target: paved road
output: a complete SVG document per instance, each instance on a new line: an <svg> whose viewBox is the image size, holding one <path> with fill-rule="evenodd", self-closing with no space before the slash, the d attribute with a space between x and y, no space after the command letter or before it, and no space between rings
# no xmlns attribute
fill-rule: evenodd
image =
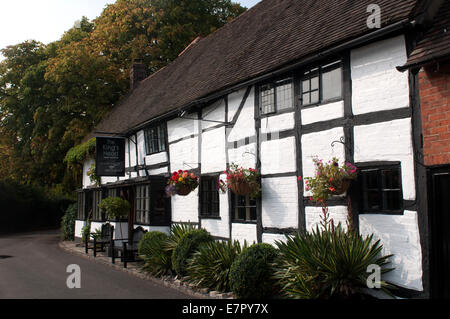
<svg viewBox="0 0 450 319"><path fill-rule="evenodd" d="M127 273L97 262L63 251L58 245L59 235L58 231L43 231L16 235L0 236L0 298L67 299L101 299L121 298L128 299L192 299L192 297L176 290L158 285L150 281L144 280ZM67 278L70 274L65 271L69 264L78 264L81 269L81 289L68 289L66 283Z"/></svg>

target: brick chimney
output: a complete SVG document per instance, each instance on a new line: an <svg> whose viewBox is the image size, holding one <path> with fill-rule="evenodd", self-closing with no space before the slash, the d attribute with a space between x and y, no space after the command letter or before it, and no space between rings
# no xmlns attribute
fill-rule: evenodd
<svg viewBox="0 0 450 319"><path fill-rule="evenodd" d="M130 74L130 89L131 91L135 89L139 83L140 81L144 80L147 76L146 67L144 63L143 63L141 59L135 59L131 67Z"/></svg>

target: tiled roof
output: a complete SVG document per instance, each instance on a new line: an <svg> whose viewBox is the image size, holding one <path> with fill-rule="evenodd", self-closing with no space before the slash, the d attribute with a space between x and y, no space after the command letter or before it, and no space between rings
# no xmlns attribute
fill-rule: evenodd
<svg viewBox="0 0 450 319"><path fill-rule="evenodd" d="M367 27L367 8L374 0L263 0L231 22L199 41L166 67L160 70L141 82L138 87L119 103L101 122L93 131L100 132L126 132L151 119L183 107L196 100L245 81L267 73L321 51L357 37L375 31ZM410 17L415 10L417 0L376 0L381 9L382 28Z"/></svg>
<svg viewBox="0 0 450 319"><path fill-rule="evenodd" d="M404 69L425 64L433 61L448 57L450 57L450 0L446 0L442 5L437 15L436 16L432 25L424 34L423 39L419 41L416 47L410 55L405 65L399 69Z"/></svg>

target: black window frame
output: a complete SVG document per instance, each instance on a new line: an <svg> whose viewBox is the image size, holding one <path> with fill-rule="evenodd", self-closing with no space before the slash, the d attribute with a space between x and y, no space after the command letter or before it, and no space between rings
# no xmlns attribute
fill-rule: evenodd
<svg viewBox="0 0 450 319"><path fill-rule="evenodd" d="M249 195L245 196L237 195L231 192L230 200L231 204L230 206L231 210L231 218L232 222L237 223L250 223L257 224L258 215L257 211L258 201L257 199L251 199ZM245 219L239 218L239 212L237 208L245 208ZM244 206L238 206L239 200L244 199L246 203ZM254 209L254 219L251 218L252 213L252 209ZM250 215L250 219L246 219L248 215ZM252 206L252 202L254 203Z"/></svg>
<svg viewBox="0 0 450 319"><path fill-rule="evenodd" d="M343 59L336 59L338 60L329 61L318 64L302 69L299 73L299 104L301 108L304 108L316 106L342 100L344 95L344 68ZM323 99L323 74L329 72L336 70L337 69L341 69L341 79L340 83L341 87L341 91L340 96L335 97L326 99ZM313 90L311 88L311 79L316 78L314 77L318 77L318 88ZM318 102L311 102L311 93L316 91L318 92ZM303 82L309 79L309 91L303 90ZM303 104L303 96L305 93L309 93L309 103Z"/></svg>
<svg viewBox="0 0 450 319"><path fill-rule="evenodd" d="M284 112L292 112L295 108L295 78L291 75L286 75L288 76L279 77L275 79L268 81L262 83L258 85L258 111L260 117L268 116L276 114L280 114ZM291 100L292 104L290 107L279 110L277 103L277 90L276 88L286 84L291 83ZM269 86L273 91L273 111L268 112L264 113L262 103L262 94L264 86Z"/></svg>
<svg viewBox="0 0 450 319"><path fill-rule="evenodd" d="M402 176L401 163L378 164L366 165L358 163L355 165L359 168L358 173L359 203L359 214L398 215L402 215L404 212L404 206L403 191ZM398 177L398 188L385 188L386 182L382 172L388 170L397 171ZM397 199L399 208L386 208L384 199L387 192L398 192ZM368 191L378 192L379 196L379 209L369 208L367 197ZM370 172L377 172L377 187L370 189L368 188L366 183L367 179L364 175Z"/></svg>
<svg viewBox="0 0 450 319"><path fill-rule="evenodd" d="M167 133L166 122L163 122L144 128L144 135L145 151L147 156L167 151L168 149L168 142ZM156 149L152 149L151 145L150 140L154 140L158 142L157 143ZM155 136L151 137L151 134L155 134L152 130L156 130L156 137Z"/></svg>
<svg viewBox="0 0 450 319"><path fill-rule="evenodd" d="M199 184L199 202L200 208L199 212L201 218L220 218L220 196L219 191L217 187L218 176L201 176Z"/></svg>

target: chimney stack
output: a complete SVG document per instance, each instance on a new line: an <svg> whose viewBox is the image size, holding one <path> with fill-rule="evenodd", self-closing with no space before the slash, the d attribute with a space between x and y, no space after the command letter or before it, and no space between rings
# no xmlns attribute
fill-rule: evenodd
<svg viewBox="0 0 450 319"><path fill-rule="evenodd" d="M144 63L143 63L141 59L134 59L134 61L131 67L130 74L130 87L131 91L135 89L139 83L140 81L144 80L147 76L146 67Z"/></svg>

